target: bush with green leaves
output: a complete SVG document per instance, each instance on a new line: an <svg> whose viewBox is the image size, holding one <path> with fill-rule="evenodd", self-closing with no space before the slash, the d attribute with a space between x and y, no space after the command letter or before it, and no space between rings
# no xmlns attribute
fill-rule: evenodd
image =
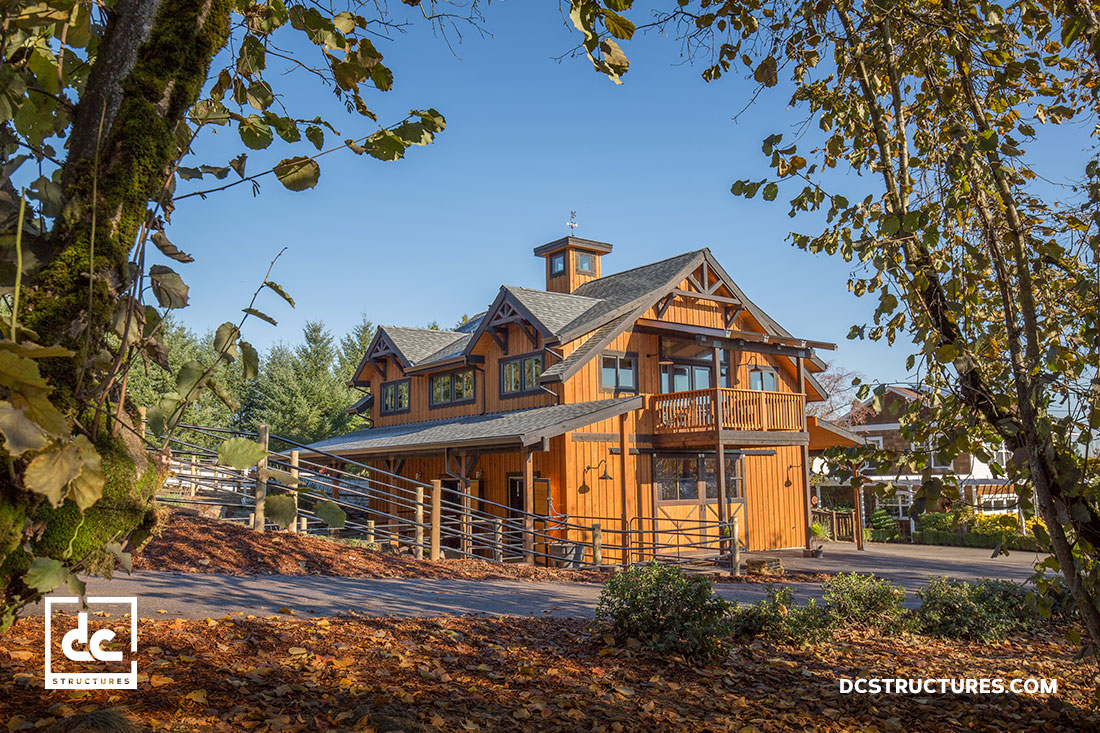
<svg viewBox="0 0 1100 733"><path fill-rule="evenodd" d="M891 538L898 535L898 527L897 520L892 516L884 508L879 508L872 513L869 519L872 529L879 530L886 533Z"/></svg>
<svg viewBox="0 0 1100 733"><path fill-rule="evenodd" d="M768 586L767 598L750 605L736 607L734 613L735 623L734 632L736 636L764 637L771 640L805 645L820 642L829 635L830 619L827 609L811 598L803 607L798 605L789 587Z"/></svg>
<svg viewBox="0 0 1100 733"><path fill-rule="evenodd" d="M954 518L950 513L942 512L931 512L927 513L922 513L917 519L917 531L924 532L930 530L944 532L952 531L955 529Z"/></svg>
<svg viewBox="0 0 1100 733"><path fill-rule="evenodd" d="M830 539L829 527L820 522L813 522L811 525L812 534L815 539L826 540Z"/></svg>
<svg viewBox="0 0 1100 733"><path fill-rule="evenodd" d="M927 586L917 593L923 602L917 615L917 624L920 631L928 635L986 642L999 640L1012 633L1033 628L1043 620L1029 598L1029 593L1023 585L1008 581L984 578L971 582L933 576Z"/></svg>
<svg viewBox="0 0 1100 733"><path fill-rule="evenodd" d="M685 574L680 568L652 562L646 565L632 567L612 576L603 589L596 611L596 620L618 644L634 639L658 653L676 653L691 659L700 659L718 656L725 652L728 639L733 629L731 614L734 605L714 594L712 580L704 576Z"/></svg>
<svg viewBox="0 0 1100 733"><path fill-rule="evenodd" d="M853 573L840 573L822 583L823 599L831 624L837 627L855 626L883 630L895 630L905 623L907 611L902 605L906 595L902 586L896 585L872 575Z"/></svg>

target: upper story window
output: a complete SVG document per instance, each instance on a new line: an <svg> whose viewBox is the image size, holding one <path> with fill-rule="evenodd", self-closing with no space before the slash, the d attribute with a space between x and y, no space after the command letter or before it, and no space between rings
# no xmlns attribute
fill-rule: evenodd
<svg viewBox="0 0 1100 733"><path fill-rule="evenodd" d="M540 391L537 381L543 370L543 358L541 353L525 355L501 361L501 396L508 397L521 395Z"/></svg>
<svg viewBox="0 0 1100 733"><path fill-rule="evenodd" d="M561 252L550 255L549 259L551 276L559 275L565 272L565 252Z"/></svg>
<svg viewBox="0 0 1100 733"><path fill-rule="evenodd" d="M449 374L433 376L430 380L430 406L435 407L472 403L475 398L475 382L473 369L468 369Z"/></svg>
<svg viewBox="0 0 1100 733"><path fill-rule="evenodd" d="M579 274L596 275L595 264L595 257L593 254L578 252L576 256L576 272Z"/></svg>
<svg viewBox="0 0 1100 733"><path fill-rule="evenodd" d="M936 450L936 438L932 437L922 446L923 450L928 456L928 465L935 469L949 469L953 467L952 462Z"/></svg>
<svg viewBox="0 0 1100 733"><path fill-rule="evenodd" d="M381 391L382 396L380 409L382 415L398 414L408 412L410 408L410 380L408 378L382 384Z"/></svg>
<svg viewBox="0 0 1100 733"><path fill-rule="evenodd" d="M637 356L633 354L605 353L601 357L600 382L600 391L611 392L637 392Z"/></svg>
<svg viewBox="0 0 1100 733"><path fill-rule="evenodd" d="M776 372L770 368L760 367L755 367L749 372L750 389L761 391L778 391L778 380Z"/></svg>
<svg viewBox="0 0 1100 733"><path fill-rule="evenodd" d="M1003 443L999 444L987 444L986 449L990 454L991 462L996 464L1001 467L1002 472L1007 472L1014 452Z"/></svg>

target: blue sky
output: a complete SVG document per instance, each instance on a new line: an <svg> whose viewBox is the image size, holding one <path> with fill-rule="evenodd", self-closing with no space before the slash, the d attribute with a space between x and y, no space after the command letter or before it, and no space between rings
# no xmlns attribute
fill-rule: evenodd
<svg viewBox="0 0 1100 733"><path fill-rule="evenodd" d="M821 355L877 380L902 380L908 347L846 341L849 326L869 320L873 301L857 299L846 290L849 267L840 258L805 254L784 241L793 226L812 233L813 221L789 219L785 203L735 198L728 191L733 180L767 175L759 141L773 131L793 132L801 115L787 109L783 92L766 94L736 122L732 119L753 92L753 83L736 75L708 85L682 58L676 41L650 34L627 45L633 66L620 87L593 71L585 57L554 61L579 40L553 3L494 3L485 10L489 39L468 32L454 54L423 24L378 45L395 75L394 91L368 96L384 123L398 121L408 109L434 106L447 117L447 129L429 147L413 149L405 160L388 164L342 151L323 158L319 186L304 193L290 193L269 177L256 198L247 186L180 202L167 234L198 261L179 269L191 287L192 305L178 314L187 325L200 332L237 317L276 251L288 247L273 275L298 301L293 311L268 293L259 306L280 320L277 329L255 320L244 335L261 349L277 341L297 341L303 321L321 319L339 336L364 314L377 324L422 325L434 320L449 328L461 314L482 311L503 284L543 287L543 267L531 248L566 234L569 211L577 210L577 235L614 243L615 251L604 259L605 274L708 246L749 296L796 336L838 343L838 351ZM302 117L323 113L349 138L369 133L372 128L342 112L330 92L301 78L275 82L286 94L287 107ZM223 164L243 148L233 129L199 139L194 164ZM269 152L250 155L249 172L296 152L276 146Z"/></svg>

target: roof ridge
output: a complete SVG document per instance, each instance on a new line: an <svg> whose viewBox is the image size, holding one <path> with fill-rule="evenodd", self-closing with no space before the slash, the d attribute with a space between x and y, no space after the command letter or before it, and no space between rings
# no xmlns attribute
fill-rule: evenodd
<svg viewBox="0 0 1100 733"><path fill-rule="evenodd" d="M384 329L399 329L432 333L453 334L461 336L466 334L462 332L448 329L443 329L439 328L435 329L411 326L389 325L381 325L377 328Z"/></svg>

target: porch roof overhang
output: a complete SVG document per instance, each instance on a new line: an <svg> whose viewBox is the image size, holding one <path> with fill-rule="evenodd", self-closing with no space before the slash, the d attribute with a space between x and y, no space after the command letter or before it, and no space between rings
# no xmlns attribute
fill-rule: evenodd
<svg viewBox="0 0 1100 733"><path fill-rule="evenodd" d="M464 449L498 451L527 449L553 437L587 425L641 408L645 402L642 395L574 404L560 405L367 429L313 443L306 450L318 455L361 456L440 452L449 449Z"/></svg>
<svg viewBox="0 0 1100 733"><path fill-rule="evenodd" d="M809 448L811 452L821 451L834 447L854 447L865 443L865 437L835 423L813 416L807 416L807 429L809 433Z"/></svg>

